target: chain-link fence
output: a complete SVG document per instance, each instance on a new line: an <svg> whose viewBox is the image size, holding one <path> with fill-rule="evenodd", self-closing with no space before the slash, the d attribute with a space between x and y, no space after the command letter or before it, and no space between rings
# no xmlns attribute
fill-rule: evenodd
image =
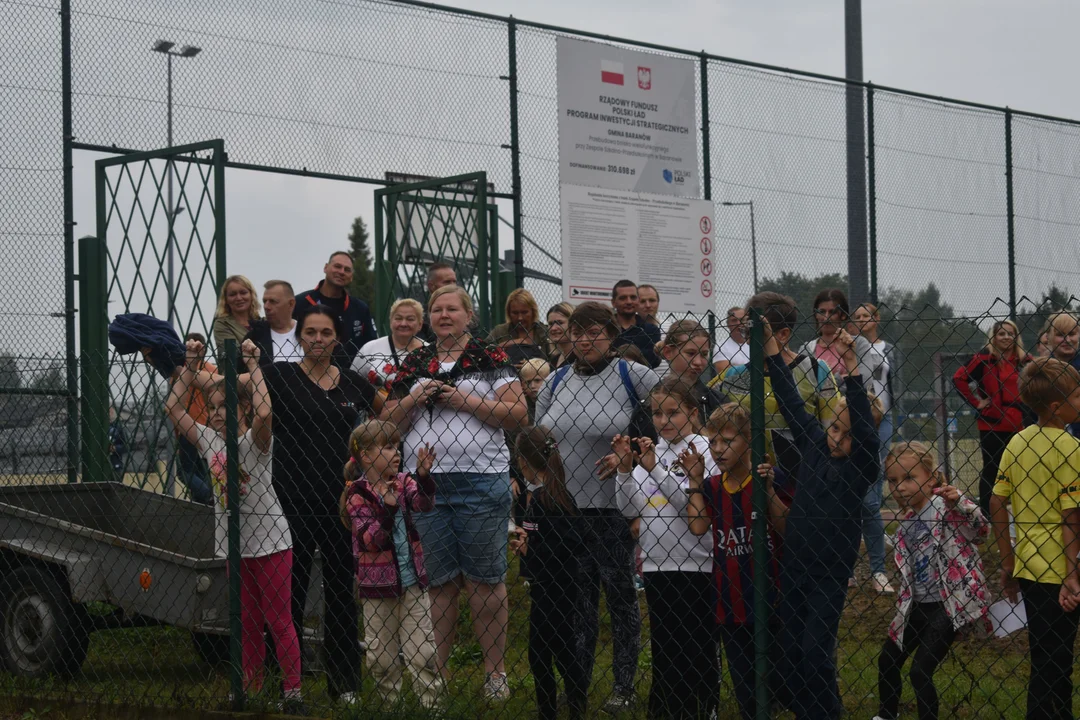
<svg viewBox="0 0 1080 720"><path fill-rule="evenodd" d="M566 332L537 337L528 322L497 344L469 340L466 291L447 290L430 301L435 343L399 356L361 355L349 371L333 364L336 312L317 305L298 322L299 357L275 364L250 342L219 372L206 368L202 344L150 343L152 361L110 353L104 365L140 388L141 402L111 409L106 425L83 430L106 439L78 485L36 471L25 457L0 490L4 570L0 648L12 697L203 710L240 707L337 717L388 716L510 717L524 714L641 717L833 717L841 713L886 717L1022 717L1031 697L1064 715L1075 698L1069 679L1078 612L1061 609L1075 602L1076 472L1078 441L1062 428L1079 419L1075 316L1063 313L1027 318L1054 357L1032 359L1009 320L942 318L934 311L818 312L802 319L792 298L766 294L749 300L749 318L733 328L748 364L723 361L706 328L691 318L673 324L655 346L660 329L620 328L611 309L594 303L578 306ZM1024 602L1010 603L1016 584L1000 585L1003 565L1011 566ZM186 445L189 455L172 469L170 443Z"/></svg>
<svg viewBox="0 0 1080 720"><path fill-rule="evenodd" d="M1064 580L1073 481L1052 470L1043 435L1026 438L1027 460L1005 445L1040 414L1020 394L1023 353L1013 363L992 337L1011 316L1026 349L1073 363L1075 290L1076 122L864 85L870 309L823 290L848 286L847 83L836 79L509 19L406 2L127 4L110 0L0 1L10 20L0 30L0 115L10 135L0 151L0 233L5 249L7 321L0 335L0 650L11 697L174 708L275 707L293 699L297 656L304 706L314 713L507 717L565 706L635 716L746 716L791 708L806 717L833 717L836 696L851 714L928 716L928 676L936 680L943 717L1022 717L1030 673L1037 697L1065 718L1064 643L1076 629L1076 612L1055 615L1045 586ZM562 299L555 44L563 34L696 61L699 171L717 219L716 311L724 343L692 333L658 350L651 329L634 339L644 365L566 363L565 318L551 315L550 371L536 401L501 399L493 385L512 379L502 362L474 348L484 389L426 355L411 375L444 384L403 422L402 456L417 485L394 480L418 527L398 527L384 491L365 490L341 523L338 501L353 422L379 411L370 393L340 398L332 413L276 375L266 381L274 412L260 421L251 378L201 380L204 403L182 407L204 427L224 402L225 435L188 434L172 394L178 381L106 348L106 321L122 312L147 312L211 339L213 304L225 281L224 170L244 169L381 185L390 177L476 176L487 190L486 249L453 261L492 325L503 318L507 272L543 310ZM921 441L891 459L915 479L855 479L847 492L803 489L831 476L831 446L802 448L771 386L779 369L757 355L738 318L758 290L791 297L797 314L785 339L799 392L826 432L851 382L832 330L843 327L886 345L859 346L867 383L885 403L878 443ZM768 455L777 471L773 495L725 480L719 466L746 425L732 408L701 435L702 495L676 463L678 441L656 436L657 481L648 452L601 482L594 467L637 414L673 423L653 387L671 371L695 382L701 426L725 399L749 409L754 464ZM1006 543L983 543L1001 453L1015 466L1000 490L1025 512L1013 533L1031 640L996 585ZM530 483L496 430L563 457L570 496L512 510L499 482L510 469L521 499ZM994 635L941 644L959 615L924 601L939 592L968 592L999 615ZM454 187L412 197L403 217L449 217L474 201ZM900 643L885 643L898 611L924 644L895 707ZM434 500L415 471L424 435L457 448L454 464L437 467ZM923 506L900 487L921 477L919 468L983 504L981 519L968 503L937 495ZM424 292L424 264L442 253L408 259L377 305ZM76 254L75 197L96 192L98 249ZM411 345L390 343L361 368L370 383L398 374ZM413 574L431 583L426 599L396 604L385 577L404 574L422 546ZM257 693L257 630L243 629L257 606L267 630L267 678ZM846 564L857 521L867 547L843 577L817 562L833 551ZM526 561L550 522L568 561ZM75 184L74 159L107 152L93 189ZM252 470L265 448L243 431L271 423L275 469ZM250 520L265 528L271 551L244 554ZM534 358L520 347L546 342L535 330L504 347L514 361ZM372 629L417 622L401 649ZM149 51L163 37L202 49L163 57ZM927 537L905 511L917 507L935 542L933 554L914 546ZM518 428L523 406L557 441ZM1051 386L1064 393L1072 375L1054 365ZM291 538L292 573L282 570L285 525ZM279 478L324 482L322 495ZM794 635L800 622L814 620L820 635ZM394 678L409 667L406 691L398 697ZM263 349L289 347L278 332ZM455 595L446 579L470 578ZM1068 415L1065 401L1044 426ZM1033 502L1032 481L1050 502ZM900 555L884 547L900 533ZM441 334L433 312L425 332ZM958 561L966 587L951 579Z"/></svg>

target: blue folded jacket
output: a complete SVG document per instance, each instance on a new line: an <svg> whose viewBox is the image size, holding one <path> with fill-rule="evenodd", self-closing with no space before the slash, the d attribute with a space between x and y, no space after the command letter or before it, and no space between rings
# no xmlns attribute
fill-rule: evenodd
<svg viewBox="0 0 1080 720"><path fill-rule="evenodd" d="M136 353L145 348L149 349L149 361L154 368L166 378L171 377L176 368L184 363L186 348L170 324L149 315L137 313L117 315L109 326L109 341L120 355Z"/></svg>

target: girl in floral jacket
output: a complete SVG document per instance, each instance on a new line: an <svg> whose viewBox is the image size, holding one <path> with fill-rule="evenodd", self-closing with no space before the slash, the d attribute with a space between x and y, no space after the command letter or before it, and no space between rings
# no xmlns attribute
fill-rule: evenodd
<svg viewBox="0 0 1080 720"><path fill-rule="evenodd" d="M401 692L403 670L398 660L401 652L415 675L413 687L425 708L437 704L443 685L437 669L423 552L412 514L432 510L436 492L430 472L436 453L428 447L419 448L416 478L399 472L401 435L395 423L375 420L360 424L349 437L351 458L345 468L346 488L341 497L342 520L352 532L358 595L363 600L365 632L370 669L383 700L395 701Z"/></svg>
<svg viewBox="0 0 1080 720"><path fill-rule="evenodd" d="M886 460L886 475L893 495L901 509L895 556L900 578L897 615L889 627L889 636L879 658L879 714L875 720L897 720L901 692L901 670L908 657L915 653L910 673L920 720L929 720L938 718L938 695L932 677L961 629L980 631L989 630L986 581L977 546L987 538L990 524L977 503L941 481L934 452L920 442L894 443Z"/></svg>

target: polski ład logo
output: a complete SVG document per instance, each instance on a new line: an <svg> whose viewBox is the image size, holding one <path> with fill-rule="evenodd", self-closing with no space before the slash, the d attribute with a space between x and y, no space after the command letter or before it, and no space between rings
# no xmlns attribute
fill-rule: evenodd
<svg viewBox="0 0 1080 720"><path fill-rule="evenodd" d="M673 183L674 179L674 175L670 169L663 169L662 173L664 181L669 184Z"/></svg>

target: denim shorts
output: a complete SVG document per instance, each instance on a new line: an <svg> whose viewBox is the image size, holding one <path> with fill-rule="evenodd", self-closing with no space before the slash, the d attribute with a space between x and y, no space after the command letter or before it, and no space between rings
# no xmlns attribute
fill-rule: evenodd
<svg viewBox="0 0 1080 720"><path fill-rule="evenodd" d="M433 473L436 490L436 505L433 510L414 515L423 548L425 566L431 586L443 585L461 575L475 583L497 584L505 581L507 565L508 529L512 501L509 473L480 474L468 473Z"/></svg>

